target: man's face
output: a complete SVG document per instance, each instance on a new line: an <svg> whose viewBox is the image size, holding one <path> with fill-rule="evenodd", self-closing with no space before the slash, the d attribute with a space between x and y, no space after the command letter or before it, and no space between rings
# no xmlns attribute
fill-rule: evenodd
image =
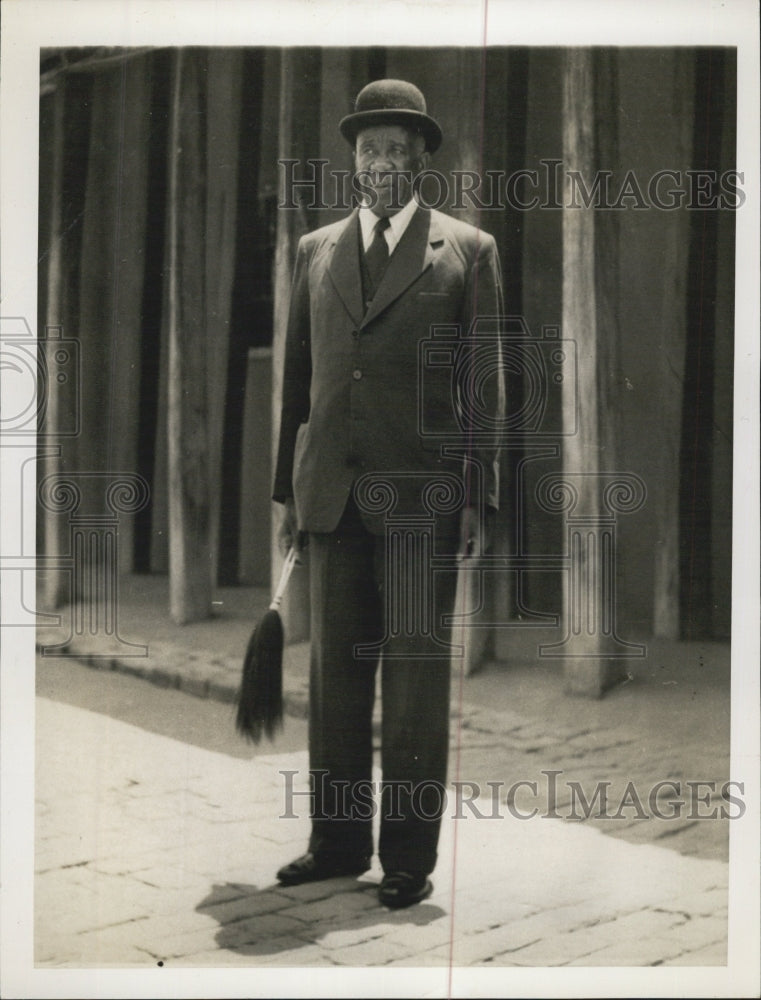
<svg viewBox="0 0 761 1000"><path fill-rule="evenodd" d="M371 172L362 177L362 186L373 192L371 208L378 217L396 214L412 197L412 180L425 167L427 159L424 141L421 137L400 126L390 125L376 125L358 132L354 154L356 172Z"/></svg>

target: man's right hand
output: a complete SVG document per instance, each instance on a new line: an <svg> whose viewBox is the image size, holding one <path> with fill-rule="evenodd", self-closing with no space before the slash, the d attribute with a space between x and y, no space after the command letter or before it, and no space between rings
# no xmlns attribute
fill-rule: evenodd
<svg viewBox="0 0 761 1000"><path fill-rule="evenodd" d="M277 532L278 547L282 555L286 554L292 546L298 555L303 547L303 532L299 533L294 498L287 498L281 508L281 517Z"/></svg>

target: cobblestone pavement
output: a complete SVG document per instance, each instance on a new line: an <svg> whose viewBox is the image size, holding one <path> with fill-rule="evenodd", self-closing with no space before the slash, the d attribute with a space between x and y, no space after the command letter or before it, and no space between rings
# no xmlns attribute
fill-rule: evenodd
<svg viewBox="0 0 761 1000"><path fill-rule="evenodd" d="M307 815L286 820L283 771L298 771L296 787L305 790L306 754L285 752L243 761L157 735L100 714L38 697L37 710L35 961L42 968L75 966L188 967L416 967L721 966L727 962L727 863L686 856L652 843L635 843L605 835L591 825L547 818L515 819L501 799L495 819L476 819L469 808L458 811L452 794L446 811L433 897L408 911L390 912L378 904L375 889L381 873L376 867L359 879L342 879L292 888L279 887L273 876L277 866L303 850L308 833ZM490 798L474 802L484 815L496 811Z"/></svg>
<svg viewBox="0 0 761 1000"><path fill-rule="evenodd" d="M486 781L530 780L546 786L545 769L560 771L554 801L560 813L572 812L569 785L575 782L588 792L600 782L609 782L608 797L614 813L629 783L644 796L659 781L674 781L684 793L687 781L709 782L702 791L711 801L700 808L700 815L728 808L721 790L730 777L729 754L728 649L675 646L660 651L651 644L648 660L634 666L649 675L631 698L622 699L618 692L599 703L552 697L545 703L532 690L541 687L541 669L523 669L529 680L519 688L513 678L522 660L526 663L544 636L519 629L514 635L515 657L508 673L470 677L461 690L455 682L452 703L454 753L449 774L484 785ZM119 607L120 632L129 643L145 644L145 655L136 655L130 646L102 656L102 637L80 636L69 642L68 651L96 669L115 669L199 697L233 703L238 688L242 655L253 624L266 608L269 599L265 590L234 588L220 589L216 618L177 628L168 620L166 581L154 576L130 576L120 580ZM688 856L728 860L728 822L720 820L704 822L688 808L666 823L644 818L635 806L614 822L592 816L587 822L605 833L636 843L661 843ZM306 718L308 694L308 642L286 647L284 658L284 701L287 715ZM61 628L39 629L39 646L61 643L70 632L69 609L63 609ZM562 688L559 676L545 677L545 691ZM507 708L504 690L516 692ZM685 678L695 678L695 691Z"/></svg>

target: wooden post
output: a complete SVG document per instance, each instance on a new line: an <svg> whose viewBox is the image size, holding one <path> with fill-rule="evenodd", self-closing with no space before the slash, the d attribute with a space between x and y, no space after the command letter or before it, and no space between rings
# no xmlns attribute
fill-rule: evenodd
<svg viewBox="0 0 761 1000"><path fill-rule="evenodd" d="M212 585L216 584L218 577L223 435L224 429L232 288L235 266L237 186L238 180L238 142L240 122L240 100L242 73L242 52L238 49L227 50L211 49L208 54L207 85L208 89L206 162L207 168L206 240L207 322L207 372L209 392L209 447L211 562Z"/></svg>
<svg viewBox="0 0 761 1000"><path fill-rule="evenodd" d="M717 268L714 357L714 399L711 466L712 471L711 524L712 558L711 563L711 577L712 639L728 639L731 634L732 546L732 494L726 485L732 482L734 335L735 213L730 210L718 211L716 264ZM736 58L725 52L724 59L724 99L719 170L723 172L736 167L736 134L735 121L736 93Z"/></svg>
<svg viewBox="0 0 761 1000"><path fill-rule="evenodd" d="M63 181L65 84L63 79L59 79L50 98L52 102L52 135L50 139L51 162L48 174L50 179L49 232L45 318L45 329L62 325L63 296L62 245L62 191ZM45 507L41 512L43 520L44 555L54 561L67 555L68 535L63 517ZM66 601L69 591L65 574L56 570L42 570L45 610L55 610ZM50 378L43 390L47 393L44 431L55 434L61 425L61 392L56 380ZM54 475L61 470L61 444L43 454L40 465L40 478Z"/></svg>
<svg viewBox="0 0 761 1000"><path fill-rule="evenodd" d="M616 247L608 227L617 224L611 218L604 229L593 207L569 207L572 198L566 187L563 214L563 336L576 342L579 378L563 380L564 476L573 476L573 488L579 493L575 509L582 513L591 533L606 516L601 487L601 473L615 471L614 413L609 400L609 374L616 369L611 354L617 340L616 303L610 290L616 271ZM616 55L572 48L565 55L563 73L563 161L566 172L576 171L590 183L602 165L595 131L615 127L615 113L609 118L599 104L603 92L615 110L615 74L610 61ZM570 655L563 662L568 692L596 697L623 676L622 660L605 657L605 644L598 630L581 629ZM566 628L572 630L571 618L581 599L586 603L588 594L579 595L578 588L590 586L598 567L592 564L593 550L582 543L576 554L577 563L564 577L564 601ZM571 534L581 539L588 537L586 527L581 526ZM578 418L578 431L571 432Z"/></svg>
<svg viewBox="0 0 761 1000"><path fill-rule="evenodd" d="M714 446L719 443L715 413L716 362L720 360L724 380L731 379L732 366L726 318L732 307L733 293L725 294L733 286L732 231L720 222L733 213L716 207L690 213L691 231L690 267L687 289L689 335L686 345L682 439L681 560L681 619L682 639L712 639L716 597L715 584L729 585L729 564L724 565L724 580L714 580L716 570L713 528L718 527L711 504L718 499L713 486L716 471L723 474L724 495L731 494L727 451L717 471L713 467L714 458L720 457ZM693 166L712 175L714 192L721 190L715 180L721 168L723 119L734 117L734 99L725 105L725 61L728 50L707 48L696 53ZM721 528L720 542L725 548L731 538L728 523L727 499L721 498L725 523ZM731 425L731 411L724 391L722 423ZM717 345L717 334L721 325L725 326ZM720 317L716 306L721 303L724 315ZM730 624L725 610L725 625ZM724 287L719 294L720 278Z"/></svg>
<svg viewBox="0 0 761 1000"><path fill-rule="evenodd" d="M489 186L486 171L504 171L508 177L526 166L529 113L529 55L526 49L509 50L500 48L485 50L484 92L481 96L484 111L482 147L478 169L484 184L483 198L488 204ZM505 209L482 211L478 222L497 239L502 266L504 311L506 316L524 316L523 293L523 271L525 252L525 236L530 214L507 202ZM504 435L500 460L500 509L496 519L493 546L494 554L515 555L521 552L523 542L518 524L519 513L524 505L519 493L519 470L524 447L524 429L517 427ZM504 570L486 579L493 593L491 620L501 625L517 621L521 612L517 602L523 592L525 575ZM481 655L486 657L492 649L495 658L509 661L515 659L516 635L514 628L497 627L488 637ZM519 410L524 396L523 378L506 370L505 385L508 414ZM545 282L543 303L547 301L548 289Z"/></svg>
<svg viewBox="0 0 761 1000"><path fill-rule="evenodd" d="M536 207L519 213L520 279L520 310L508 306L508 312L520 312L532 339L539 340L547 328L558 327L561 337L566 336L562 326L562 213L559 207L562 192L553 190L556 167L562 160L562 81L563 49L531 48L527 57L525 159L509 170L530 169L539 177L544 201L558 208ZM562 425L561 396L558 384L548 384L540 438L527 431L521 436L521 465L506 465L507 483L514 499L514 523L510 525L512 552L539 558L561 552L564 542L562 518L544 510L536 501L537 484L546 473L559 470L561 440L553 431ZM538 623L543 617L549 626L562 607L562 572L539 568L514 574L516 609L521 621ZM516 658L516 648L533 636L532 630L499 629L496 636L497 657L508 662ZM531 185L517 189L515 197L528 204L535 192ZM520 403L537 389L525 378ZM510 413L518 407L508 391ZM538 643L531 639L535 651ZM512 243L517 234L510 234Z"/></svg>
<svg viewBox="0 0 761 1000"><path fill-rule="evenodd" d="M115 476L136 471L141 339L140 319L143 281L143 249L145 232L148 116L150 77L143 55L94 71L90 135L81 256L78 336L80 340L83 371L81 390L81 433L76 442L77 471L107 472ZM133 514L125 513L119 519L119 569L131 569L133 554ZM95 508L103 499L95 479L82 483L83 492Z"/></svg>
<svg viewBox="0 0 761 1000"><path fill-rule="evenodd" d="M323 50L321 57L320 92L321 110L319 143L320 157L328 161L326 169L326 183L323 199L332 208L320 212L319 225L327 224L345 217L347 212L345 207L333 207L334 200L340 203L340 184L338 192L328 172L332 170L353 170L353 162L350 146L340 133L337 124L341 116L351 111L356 92L352 72L353 54L349 49L328 48ZM367 81L363 80L359 88ZM336 192L339 198L335 199Z"/></svg>
<svg viewBox="0 0 761 1000"><path fill-rule="evenodd" d="M106 306L112 310L111 419L112 433L109 456L109 470L117 475L136 472L141 368L141 313L144 273L144 257L148 164L148 139L151 80L149 56L136 56L123 63L112 83L112 99L119 112L115 119L113 156L114 188L106 183L106 190L117 203L112 254L115 278L113 298ZM119 569L121 573L131 572L134 562L134 514L122 513L119 517Z"/></svg>
<svg viewBox="0 0 761 1000"><path fill-rule="evenodd" d="M165 574L169 572L168 449L167 430L168 426L169 342L168 324L166 318L162 318L160 334L158 388L158 400L156 418L155 454L153 460L151 515L151 531L149 567L151 572ZM169 247L164 248L164 273L169 274ZM165 285L163 292L164 314L168 305L168 289Z"/></svg>
<svg viewBox="0 0 761 1000"><path fill-rule="evenodd" d="M653 495L656 539L653 588L653 633L655 637L674 641L680 638L679 509L680 447L687 320L687 284L690 213L686 207L660 213L660 222L664 232L661 344L664 364L659 365L653 402L661 416L661 430L656 455L659 460ZM659 88L658 97L669 109L668 122L669 141L675 145L669 162L676 168L691 166L694 87L694 54L689 50L677 50L672 56L670 92Z"/></svg>
<svg viewBox="0 0 761 1000"><path fill-rule="evenodd" d="M168 323L169 348L168 421L170 615L178 625L210 616L212 589L212 503L210 483L209 412L206 257L206 61L206 55L198 49L178 49L174 54L170 135L169 221L168 228L169 258Z"/></svg>
<svg viewBox="0 0 761 1000"><path fill-rule="evenodd" d="M451 209L455 196L453 170L483 171L484 140L491 125L485 121L484 65L485 55L483 50L446 49L435 58L421 62L417 49L401 47L388 51L387 76L414 81L424 93L429 112L440 124L444 138L441 148L432 157L432 167L446 176L449 190L441 189L446 202L435 204L439 194L435 183L422 183L420 193L423 201L474 225L482 225L490 234L494 230L490 213L481 213L469 199L463 198L462 209Z"/></svg>

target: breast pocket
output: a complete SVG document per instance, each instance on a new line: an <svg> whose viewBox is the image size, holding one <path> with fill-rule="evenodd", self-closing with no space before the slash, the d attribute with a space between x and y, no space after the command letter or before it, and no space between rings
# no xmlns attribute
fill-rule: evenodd
<svg viewBox="0 0 761 1000"><path fill-rule="evenodd" d="M415 296L415 309L418 315L424 319L428 325L457 322L460 315L460 298L454 290L444 290L420 289Z"/></svg>

